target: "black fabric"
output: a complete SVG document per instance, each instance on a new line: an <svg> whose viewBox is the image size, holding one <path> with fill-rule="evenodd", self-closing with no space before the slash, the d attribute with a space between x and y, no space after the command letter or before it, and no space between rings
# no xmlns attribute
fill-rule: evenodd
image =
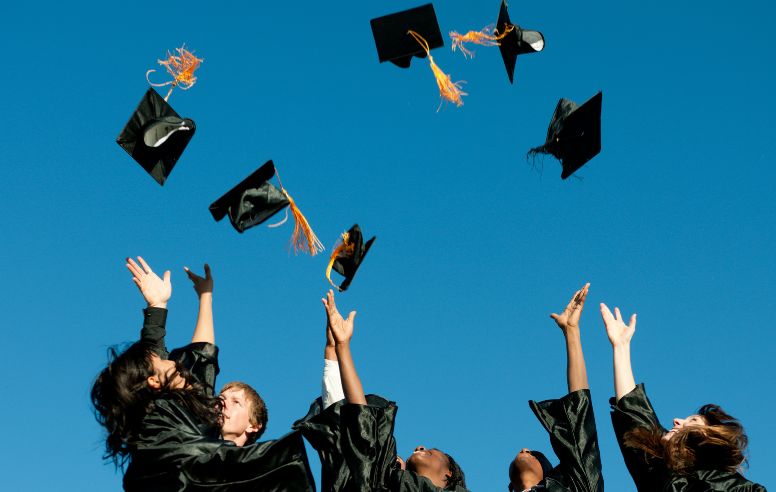
<svg viewBox="0 0 776 492"><path fill-rule="evenodd" d="M145 418L138 437L141 442L132 452L132 458L124 477L124 487L126 491L175 491L204 490L213 491L314 492L314 482L307 460L301 435L297 432L293 432L278 440L252 444L240 447L229 441L220 440L220 429L198 423L179 402L169 399L158 399L153 412Z"/></svg>
<svg viewBox="0 0 776 492"><path fill-rule="evenodd" d="M270 160L219 199L210 205L209 209L215 220L220 221L227 213L234 228L241 233L246 229L262 223L290 204L286 196L269 181L275 174L274 162Z"/></svg>
<svg viewBox="0 0 776 492"><path fill-rule="evenodd" d="M360 490L357 482L353 479L343 454L341 446L340 419L342 406L347 405L345 400L341 400L323 410L322 398L318 398L311 405L307 415L293 424L291 429L300 431L314 449L318 452L322 467L321 472L321 492L350 492ZM394 403L376 395L367 395L366 399L369 406L382 409L382 427L390 426L391 434L397 408Z"/></svg>
<svg viewBox="0 0 776 492"><path fill-rule="evenodd" d="M425 49L408 31L412 30L424 38L429 46L429 50L444 47L444 41L438 23L433 4L428 4L423 6L373 19L370 22L380 62L390 61L401 68L409 68L413 56L423 58L427 56Z"/></svg>
<svg viewBox="0 0 776 492"><path fill-rule="evenodd" d="M220 371L218 363L218 348L214 345L209 343L197 342L174 350L170 353L169 358L180 362L198 381L206 383L208 385L204 392L210 396L214 396L215 381L217 376Z"/></svg>
<svg viewBox="0 0 776 492"><path fill-rule="evenodd" d="M301 435L297 432L290 433L278 440L252 444L242 447L221 439L219 428L201 423L190 414L181 403L170 398L156 399L154 410L145 417L137 437L140 443L131 451L131 460L124 477L124 490L129 491L210 491L315 492L315 486ZM144 311L144 322L141 338L157 343L170 359L178 360L199 380L210 385L205 391L212 395L218 368L218 347L208 343L193 343L168 353L164 349L166 309L149 308Z"/></svg>
<svg viewBox="0 0 776 492"><path fill-rule="evenodd" d="M580 106L569 100L561 98L555 110L548 129L546 142L542 146L531 149L527 155L549 154L561 161L563 169L561 178L566 179L601 151L601 123L602 91L598 93Z"/></svg>
<svg viewBox="0 0 776 492"><path fill-rule="evenodd" d="M169 355L165 347L164 339L166 335L165 324L166 326L167 310L168 309L149 307L143 310L144 316L144 323L141 332L141 339L152 343L155 347L154 352L161 358L166 360Z"/></svg>
<svg viewBox="0 0 776 492"><path fill-rule="evenodd" d="M155 179L160 185L164 185L167 178L191 139L197 128L191 119L182 119L172 108L153 88L149 87L133 114L117 138L117 143ZM157 147L153 146L162 138L169 135L163 143Z"/></svg>
<svg viewBox="0 0 776 492"><path fill-rule="evenodd" d="M612 424L626 464L639 492L703 492L718 491L741 492L766 492L765 488L746 479L738 473L720 470L701 470L689 476L676 476L668 469L662 459L655 458L645 459L646 454L640 450L624 446L624 434L637 427L649 428L651 424L655 425L665 433L665 429L660 424L645 391L643 384L639 384L636 388L624 396L617 402L614 397L610 399Z"/></svg>
<svg viewBox="0 0 776 492"><path fill-rule="evenodd" d="M348 243L354 245L353 252L351 256L337 258L332 265L332 269L346 278L338 288L342 291L347 290L368 251L376 238L375 236L366 243L363 242L363 234L358 224L355 224L348 232Z"/></svg>
<svg viewBox="0 0 776 492"><path fill-rule="evenodd" d="M589 390L583 389L569 394L558 400L549 400L540 402L530 401L530 407L549 434L552 447L560 463L550 471L545 473L544 479L548 492L562 491L575 492L603 492L604 484L594 415Z"/></svg>
<svg viewBox="0 0 776 492"><path fill-rule="evenodd" d="M507 26L514 25L514 29L499 41L499 48L509 77L510 83L513 83L513 77L517 56L522 54L533 53L543 50L544 41L544 37L540 32L524 30L517 25L511 23L507 10L507 5L506 0L502 0L498 18L495 29L500 33L506 32ZM538 51L532 47L531 40L542 39L542 48Z"/></svg>
<svg viewBox="0 0 776 492"><path fill-rule="evenodd" d="M458 492L468 492L465 488L459 486L443 489L434 485L429 479L414 472L397 469L394 465L396 461L396 444L393 433L396 406L392 405L385 408L351 404L341 406L341 447L347 464L360 492L440 492L444 490Z"/></svg>

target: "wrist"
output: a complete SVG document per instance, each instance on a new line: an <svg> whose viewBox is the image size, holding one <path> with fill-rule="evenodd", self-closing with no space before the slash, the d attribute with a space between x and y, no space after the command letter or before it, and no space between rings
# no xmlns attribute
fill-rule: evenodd
<svg viewBox="0 0 776 492"><path fill-rule="evenodd" d="M212 292L204 292L200 294L199 295L200 302L204 301L208 301L212 302Z"/></svg>
<svg viewBox="0 0 776 492"><path fill-rule="evenodd" d="M162 302L158 302L154 301L154 302L149 301L147 305L148 308L159 308L166 309L167 303L166 301Z"/></svg>

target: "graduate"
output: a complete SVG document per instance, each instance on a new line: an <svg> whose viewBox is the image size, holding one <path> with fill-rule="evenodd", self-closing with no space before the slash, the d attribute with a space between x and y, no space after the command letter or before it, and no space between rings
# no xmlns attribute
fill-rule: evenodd
<svg viewBox="0 0 776 492"><path fill-rule="evenodd" d="M606 305L601 303L601 312L613 350L615 397L610 399L612 423L626 464L639 492L665 491L698 491L765 492L766 488L744 478L741 471L746 461L747 437L741 424L718 406L709 404L702 406L697 413L686 418L675 418L671 429L667 430L661 426L642 383L637 386L631 369L630 342L636 328L636 314L632 315L629 324L625 324L617 307L614 316Z"/></svg>
<svg viewBox="0 0 776 492"><path fill-rule="evenodd" d="M560 463L553 468L542 452L523 448L509 466L510 492L535 490L581 492L603 492L604 488L596 429L581 342L579 322L590 284L586 284L581 290L577 291L563 313L550 315L562 331L566 342L568 394L559 400L549 400L538 403L529 401L531 408L550 436L551 445Z"/></svg>
<svg viewBox="0 0 776 492"><path fill-rule="evenodd" d="M241 446L221 438L221 424L230 418L229 404L212 394L218 367L212 319L212 279L209 267L205 266L206 278L198 277L186 269L200 298L199 316L191 344L168 354L164 346L166 306L171 294L170 271L160 279L142 259L138 258L141 266L127 258L127 266L148 305L140 340L121 353L114 348L110 350L109 364L96 379L91 393L97 421L107 430L105 458L123 467L128 462L123 488L128 491L160 491L194 488L198 490L239 491L263 490L267 487L280 492L315 492L301 437L298 433L291 433L278 440Z"/></svg>
<svg viewBox="0 0 776 492"><path fill-rule="evenodd" d="M339 443L339 447L330 447L331 462L322 464L335 472L329 481L330 487L326 491L356 490L366 492L439 492L443 490L466 492L464 473L453 458L439 450L418 446L406 462L397 456L393 428L397 408L395 404L379 397L365 396L350 353L349 343L353 333L354 311L344 320L337 310L332 289L323 301L339 367L345 401L338 402L325 410L323 414L339 412L340 416L339 434L334 444ZM343 471L341 465L343 458L348 472ZM335 435L336 429L328 434Z"/></svg>

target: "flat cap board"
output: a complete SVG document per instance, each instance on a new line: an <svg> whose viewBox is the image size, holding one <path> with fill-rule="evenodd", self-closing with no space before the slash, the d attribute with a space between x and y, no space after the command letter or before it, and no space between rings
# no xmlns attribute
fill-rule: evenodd
<svg viewBox="0 0 776 492"><path fill-rule="evenodd" d="M373 19L370 21L380 62L390 61L400 67L409 68L412 57L426 58L426 52L424 48L408 31L414 31L424 38L428 44L429 50L444 47L444 42L432 3L423 6Z"/></svg>
<svg viewBox="0 0 776 492"><path fill-rule="evenodd" d="M262 223L290 204L286 196L269 181L275 174L274 162L270 160L220 198L210 205L209 209L215 220L219 221L228 214L231 222L235 229L241 233L246 229Z"/></svg>
<svg viewBox="0 0 776 492"><path fill-rule="evenodd" d="M149 87L133 114L117 138L117 143L161 185L163 185L195 132L196 127L192 119L182 119L172 108L153 88Z"/></svg>

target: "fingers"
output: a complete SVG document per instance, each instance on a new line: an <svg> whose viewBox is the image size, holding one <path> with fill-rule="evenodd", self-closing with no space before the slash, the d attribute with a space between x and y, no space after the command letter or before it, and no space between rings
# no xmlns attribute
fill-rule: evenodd
<svg viewBox="0 0 776 492"><path fill-rule="evenodd" d="M211 271L209 265L206 263L204 266L206 278L208 280L212 280Z"/></svg>
<svg viewBox="0 0 776 492"><path fill-rule="evenodd" d="M604 303L600 304L602 318L603 318L604 323L608 325L613 319L612 313Z"/></svg>
<svg viewBox="0 0 776 492"><path fill-rule="evenodd" d="M355 311L354 311L350 313L347 319L348 324L349 323L352 323L355 317L356 313Z"/></svg>
<svg viewBox="0 0 776 492"><path fill-rule="evenodd" d="M147 273L151 273L152 271L150 267L147 264L142 258L138 256L138 259L140 263L142 266L144 272Z"/></svg>
<svg viewBox="0 0 776 492"><path fill-rule="evenodd" d="M171 274L172 273L168 270L164 273L163 278L164 282L170 282Z"/></svg>
<svg viewBox="0 0 776 492"><path fill-rule="evenodd" d="M144 273L141 267L136 264L131 258L126 258L127 263L126 266L135 277L140 278Z"/></svg>
<svg viewBox="0 0 776 492"><path fill-rule="evenodd" d="M633 314L630 320L629 328L635 330L636 324L636 314Z"/></svg>
<svg viewBox="0 0 776 492"><path fill-rule="evenodd" d="M557 321L559 317L560 316L554 313L549 316L554 320Z"/></svg>
<svg viewBox="0 0 776 492"><path fill-rule="evenodd" d="M622 321L621 313L617 307L615 307L615 317L616 321Z"/></svg>
<svg viewBox="0 0 776 492"><path fill-rule="evenodd" d="M202 278L195 274L190 270L186 267L184 267L184 271L185 270L187 274L189 279L196 283L198 279L200 279Z"/></svg>

